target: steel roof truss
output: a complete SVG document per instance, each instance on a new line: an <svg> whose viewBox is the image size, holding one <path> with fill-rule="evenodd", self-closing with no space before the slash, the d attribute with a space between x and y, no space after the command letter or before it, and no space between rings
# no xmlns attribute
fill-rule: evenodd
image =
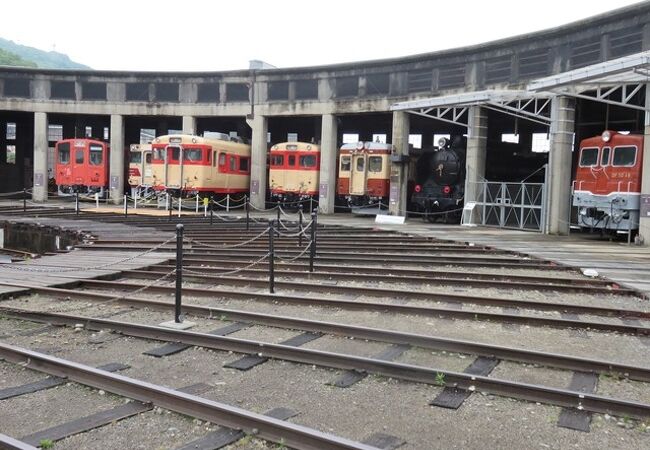
<svg viewBox="0 0 650 450"><path fill-rule="evenodd" d="M466 113L468 108L466 105L462 107L439 107L421 108L414 110L407 110L409 113L445 122L466 127L468 126Z"/></svg>

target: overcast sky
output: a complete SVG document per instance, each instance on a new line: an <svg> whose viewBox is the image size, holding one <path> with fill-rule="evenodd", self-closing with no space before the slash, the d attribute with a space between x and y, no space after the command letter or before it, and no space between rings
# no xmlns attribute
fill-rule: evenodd
<svg viewBox="0 0 650 450"><path fill-rule="evenodd" d="M633 0L547 0L540 2L521 0L460 0L450 1L418 0L270 0L225 1L207 0L114 0L105 2L66 0L20 0L4 3L0 36L27 45L68 54L72 59L96 69L135 70L206 71L246 69L250 59L260 59L279 67L306 66L409 55L480 43L557 26L638 2Z"/></svg>

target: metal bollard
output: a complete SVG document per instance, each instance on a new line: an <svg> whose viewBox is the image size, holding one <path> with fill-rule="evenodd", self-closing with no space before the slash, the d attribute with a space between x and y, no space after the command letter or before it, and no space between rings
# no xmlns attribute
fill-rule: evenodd
<svg viewBox="0 0 650 450"><path fill-rule="evenodd" d="M313 212L313 197L310 196L309 203L310 201L310 213Z"/></svg>
<svg viewBox="0 0 650 450"><path fill-rule="evenodd" d="M95 197L96 209L99 209L99 193L95 193Z"/></svg>
<svg viewBox="0 0 650 450"><path fill-rule="evenodd" d="M302 240L303 234L302 230L303 226L303 206L301 203L299 206L299 230L298 241L299 239L298 246L301 247L302 245Z"/></svg>
<svg viewBox="0 0 650 450"><path fill-rule="evenodd" d="M310 253L309 272L313 272L314 261L316 254L316 229L317 221L316 217L317 217L315 212L311 212L311 221L312 219L310 230L311 239L310 246Z"/></svg>
<svg viewBox="0 0 650 450"><path fill-rule="evenodd" d="M245 199L245 203L246 219L246 231L249 231L250 225L250 211L248 198L246 195Z"/></svg>
<svg viewBox="0 0 650 450"><path fill-rule="evenodd" d="M199 210L199 196L197 193L196 200L195 209L195 213L198 214Z"/></svg>
<svg viewBox="0 0 650 450"><path fill-rule="evenodd" d="M125 219L128 218L128 199L127 195L124 195L124 213Z"/></svg>
<svg viewBox="0 0 650 450"><path fill-rule="evenodd" d="M23 191L23 211L26 212L27 206L27 191L25 188Z"/></svg>
<svg viewBox="0 0 650 450"><path fill-rule="evenodd" d="M182 207L182 198L179 194L178 205L178 215L179 219L181 217Z"/></svg>
<svg viewBox="0 0 650 450"><path fill-rule="evenodd" d="M274 294L274 222L271 218L269 221L269 283L269 292Z"/></svg>
<svg viewBox="0 0 650 450"><path fill-rule="evenodd" d="M184 228L183 224L176 224L176 275L175 298L175 316L174 320L177 324L182 322L181 315L182 293L182 272L183 250L183 240Z"/></svg>
<svg viewBox="0 0 650 450"><path fill-rule="evenodd" d="M281 215L280 217L281 212L279 204L278 203L277 210L277 225L276 229L277 237L280 238L280 229Z"/></svg>
<svg viewBox="0 0 650 450"><path fill-rule="evenodd" d="M226 212L229 212L230 210L230 194L227 194L226 201Z"/></svg>
<svg viewBox="0 0 650 450"><path fill-rule="evenodd" d="M79 198L79 194L77 191L75 194L75 211L76 215L79 215Z"/></svg>

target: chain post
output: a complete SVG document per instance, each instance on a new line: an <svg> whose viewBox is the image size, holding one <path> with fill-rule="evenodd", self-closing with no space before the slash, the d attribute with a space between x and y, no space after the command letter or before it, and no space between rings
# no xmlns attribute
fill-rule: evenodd
<svg viewBox="0 0 650 450"><path fill-rule="evenodd" d="M278 239L280 236L280 229L281 215L281 211L279 203L277 206L277 227L276 229Z"/></svg>
<svg viewBox="0 0 650 450"><path fill-rule="evenodd" d="M23 212L26 212L27 206L27 190L25 187L23 190Z"/></svg>
<svg viewBox="0 0 650 450"><path fill-rule="evenodd" d="M269 292L274 294L274 222L272 218L269 221L269 241L268 239L269 245Z"/></svg>
<svg viewBox="0 0 650 450"><path fill-rule="evenodd" d="M77 192L75 192L75 211L76 215L79 215L79 208L79 193Z"/></svg>
<svg viewBox="0 0 650 450"><path fill-rule="evenodd" d="M127 195L124 195L124 216L126 220L128 217L128 199Z"/></svg>
<svg viewBox="0 0 650 450"><path fill-rule="evenodd" d="M301 203L299 206L299 223L298 246L302 248L302 243L303 231L302 233L303 225L303 206Z"/></svg>
<svg viewBox="0 0 650 450"><path fill-rule="evenodd" d="M316 254L316 213L312 211L311 216L311 221L312 219L310 230L310 236L311 240L310 245L310 255L309 268L309 272L313 272L314 261Z"/></svg>
<svg viewBox="0 0 650 450"><path fill-rule="evenodd" d="M183 224L176 224L176 272L175 301L175 315L174 319L175 323L182 323L181 314L182 292L182 275L183 253L183 240L184 228Z"/></svg>
<svg viewBox="0 0 650 450"><path fill-rule="evenodd" d="M250 225L250 208L248 196L245 196L245 200L246 220L246 231L249 231Z"/></svg>

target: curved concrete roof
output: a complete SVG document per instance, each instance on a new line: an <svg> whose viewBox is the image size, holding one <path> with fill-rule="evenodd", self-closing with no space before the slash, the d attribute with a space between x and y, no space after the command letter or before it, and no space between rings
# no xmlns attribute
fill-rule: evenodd
<svg viewBox="0 0 650 450"><path fill-rule="evenodd" d="M650 2L646 1L561 26L537 32L470 46L396 58L307 67L211 72L146 72L124 71L58 70L0 67L0 110L16 110L92 114L247 115L247 105L253 104L262 109L262 114L283 115L387 111L393 102L478 90L523 88L528 81L650 49Z"/></svg>

